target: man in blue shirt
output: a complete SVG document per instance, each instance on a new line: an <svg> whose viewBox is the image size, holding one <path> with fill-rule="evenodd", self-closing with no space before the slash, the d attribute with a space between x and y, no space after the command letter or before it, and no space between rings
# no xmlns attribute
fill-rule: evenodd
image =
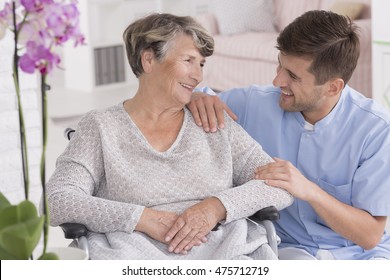
<svg viewBox="0 0 390 280"><path fill-rule="evenodd" d="M280 250L280 259L390 259L390 237L385 232L386 219L390 214L390 114L372 100L365 97L347 85L356 65L359 55L359 42L355 25L346 18L330 12L320 11L310 11L298 18L283 30L277 40L279 66L272 86L253 86L229 90L216 96L198 94L189 105L197 123L204 126L206 131L215 131L217 121L219 128L223 128L223 108L229 112L222 99L238 118L238 122L262 145L265 151L275 158L275 162L257 169L256 178L265 180L267 184L285 189L295 196L294 204L281 212L281 218L275 225L281 239Z"/></svg>

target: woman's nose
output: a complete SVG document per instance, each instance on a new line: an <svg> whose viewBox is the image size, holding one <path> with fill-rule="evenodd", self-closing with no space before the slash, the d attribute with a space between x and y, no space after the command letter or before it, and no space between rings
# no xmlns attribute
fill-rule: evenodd
<svg viewBox="0 0 390 280"><path fill-rule="evenodd" d="M194 66L193 68L191 77L199 83L203 80L203 70L201 66Z"/></svg>

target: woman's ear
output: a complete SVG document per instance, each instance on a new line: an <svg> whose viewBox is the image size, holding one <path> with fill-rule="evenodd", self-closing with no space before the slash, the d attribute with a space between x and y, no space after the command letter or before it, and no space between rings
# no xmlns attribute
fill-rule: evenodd
<svg viewBox="0 0 390 280"><path fill-rule="evenodd" d="M336 78L331 80L330 81L328 91L329 96L335 96L339 94L343 90L345 83L344 85L344 80L340 78Z"/></svg>
<svg viewBox="0 0 390 280"><path fill-rule="evenodd" d="M141 61L143 69L145 73L149 73L151 72L154 58L154 54L152 50L150 49L146 50L144 50L141 55Z"/></svg>

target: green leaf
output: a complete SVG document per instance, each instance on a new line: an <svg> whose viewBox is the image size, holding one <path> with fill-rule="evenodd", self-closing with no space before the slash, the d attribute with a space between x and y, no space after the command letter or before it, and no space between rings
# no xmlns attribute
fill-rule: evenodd
<svg viewBox="0 0 390 280"><path fill-rule="evenodd" d="M0 246L5 253L3 252L4 257L8 253L10 258L17 259L28 259L39 242L43 227L44 221L44 217L38 217L37 211L35 205L29 201L24 201L15 206L10 206L3 208L0 212Z"/></svg>
<svg viewBox="0 0 390 280"><path fill-rule="evenodd" d="M10 253L5 250L0 246L0 260L14 260L18 258L14 255Z"/></svg>
<svg viewBox="0 0 390 280"><path fill-rule="evenodd" d="M40 258L39 256L39 260L59 260L59 257L54 253L48 252L50 253L47 253L43 254Z"/></svg>
<svg viewBox="0 0 390 280"><path fill-rule="evenodd" d="M11 206L10 202L7 199L3 194L4 193L0 192L0 210L2 210L4 208Z"/></svg>
<svg viewBox="0 0 390 280"><path fill-rule="evenodd" d="M6 207L5 207L1 210L0 211L0 231L4 228L11 225L30 220L31 219L36 218L38 217L37 210L34 204L30 201L24 200L26 201L23 201L17 205L13 205Z"/></svg>

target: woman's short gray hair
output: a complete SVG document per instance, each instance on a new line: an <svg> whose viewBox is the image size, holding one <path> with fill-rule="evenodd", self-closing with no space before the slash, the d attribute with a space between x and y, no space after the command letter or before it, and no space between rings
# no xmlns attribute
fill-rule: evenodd
<svg viewBox="0 0 390 280"><path fill-rule="evenodd" d="M141 62L141 55L144 50L152 49L157 60L161 61L165 56L169 48L169 44L178 34L186 34L192 37L196 46L200 52L201 55L205 57L211 56L214 50L214 41L212 37L205 28L204 28L191 17L187 16L178 16L170 14L162 14L154 13L138 20L130 24L125 30L123 34L123 39L125 43L128 60L134 74L138 77L144 72Z"/></svg>

